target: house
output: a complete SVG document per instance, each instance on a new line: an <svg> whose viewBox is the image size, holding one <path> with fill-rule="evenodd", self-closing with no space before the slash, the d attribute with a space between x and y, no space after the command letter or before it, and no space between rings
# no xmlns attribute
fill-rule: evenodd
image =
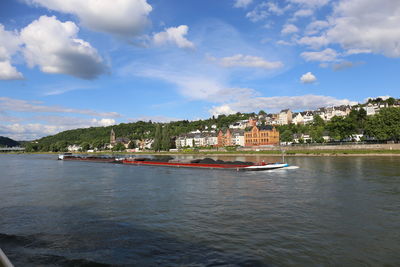
<svg viewBox="0 0 400 267"><path fill-rule="evenodd" d="M304 124L304 118L301 112L297 113L293 113L293 117L292 122L293 123L297 125L302 124Z"/></svg>
<svg viewBox="0 0 400 267"><path fill-rule="evenodd" d="M292 112L288 109L284 109L286 110L281 110L278 117L278 124L281 125L286 125L292 123Z"/></svg>
<svg viewBox="0 0 400 267"><path fill-rule="evenodd" d="M244 135L245 146L254 146L271 145L275 145L279 144L279 132L277 131L275 127L269 126L253 126L253 128L249 131L245 132Z"/></svg>
<svg viewBox="0 0 400 267"><path fill-rule="evenodd" d="M231 135L232 141L232 145L237 146L245 146L244 130L234 130Z"/></svg>
<svg viewBox="0 0 400 267"><path fill-rule="evenodd" d="M217 146L220 147L228 146L232 146L232 135L230 129L227 129L225 132L222 130L219 131L217 137Z"/></svg>
<svg viewBox="0 0 400 267"><path fill-rule="evenodd" d="M67 148L69 152L76 152L81 150L82 148L81 146L74 144L73 145L69 145Z"/></svg>
<svg viewBox="0 0 400 267"><path fill-rule="evenodd" d="M304 111L306 112L302 112L302 115L304 124L309 124L313 122L314 120L314 113L311 111Z"/></svg>
<svg viewBox="0 0 400 267"><path fill-rule="evenodd" d="M230 129L244 129L246 128L248 124L248 120L241 120L239 121L238 121L230 125L229 126Z"/></svg>

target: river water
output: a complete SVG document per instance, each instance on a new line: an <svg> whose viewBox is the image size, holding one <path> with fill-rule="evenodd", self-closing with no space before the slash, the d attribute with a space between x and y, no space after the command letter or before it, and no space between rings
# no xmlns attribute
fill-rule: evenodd
<svg viewBox="0 0 400 267"><path fill-rule="evenodd" d="M93 266L98 265L129 266L312 266L318 265L341 266L400 266L400 157L287 157L288 164L300 166L296 169L255 172L240 172L225 170L211 170L123 165L104 163L57 161L55 155L4 155L0 156L0 246L16 266ZM254 160L276 161L280 158L254 157L238 157L237 160Z"/></svg>

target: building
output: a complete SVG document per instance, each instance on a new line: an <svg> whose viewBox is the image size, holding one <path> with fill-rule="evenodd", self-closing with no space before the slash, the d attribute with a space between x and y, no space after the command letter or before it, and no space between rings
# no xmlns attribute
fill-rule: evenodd
<svg viewBox="0 0 400 267"><path fill-rule="evenodd" d="M128 139L129 138L121 137L116 138L116 135L113 129L112 128L110 135L110 148L113 148L116 144L121 143L126 147L124 148L128 148L130 142L132 141Z"/></svg>
<svg viewBox="0 0 400 267"><path fill-rule="evenodd" d="M217 137L217 146L219 147L232 146L232 135L230 129L227 129L225 132L225 134L223 130L221 130L219 131Z"/></svg>
<svg viewBox="0 0 400 267"><path fill-rule="evenodd" d="M289 109L285 109L280 112L278 118L278 124L281 125L286 125L292 123L292 113Z"/></svg>
<svg viewBox="0 0 400 267"><path fill-rule="evenodd" d="M302 124L304 124L304 118L301 112L297 113L293 113L293 117L292 122L293 123L297 125Z"/></svg>
<svg viewBox="0 0 400 267"><path fill-rule="evenodd" d="M251 130L244 133L244 138L245 146L254 146L271 145L275 145L279 144L279 133L276 129L275 127L269 126L254 126Z"/></svg>
<svg viewBox="0 0 400 267"><path fill-rule="evenodd" d="M235 146L241 146L241 147L245 146L244 130L236 130L232 131L232 144Z"/></svg>

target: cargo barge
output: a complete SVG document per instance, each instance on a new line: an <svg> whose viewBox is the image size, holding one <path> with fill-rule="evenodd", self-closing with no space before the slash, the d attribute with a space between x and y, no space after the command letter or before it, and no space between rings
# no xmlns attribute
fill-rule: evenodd
<svg viewBox="0 0 400 267"><path fill-rule="evenodd" d="M228 169L240 171L256 171L277 169L286 167L290 166L286 163L267 163L263 162L259 163L236 161L230 161L214 160L210 158L192 160L188 161L169 159L161 159L139 158L128 158L122 160L123 165L124 164L142 165L157 166L194 168L219 169Z"/></svg>
<svg viewBox="0 0 400 267"><path fill-rule="evenodd" d="M139 157L120 158L116 157L90 156L72 155L72 153L65 153L58 156L58 160L77 161L99 162L110 163L119 163L133 165L161 166L170 167L196 168L217 169L228 169L240 171L257 171L277 169L284 168L290 166L286 163L268 163L262 162L258 163L238 161L230 161L216 160L209 158L190 160L178 160L168 156L164 157L147 158Z"/></svg>

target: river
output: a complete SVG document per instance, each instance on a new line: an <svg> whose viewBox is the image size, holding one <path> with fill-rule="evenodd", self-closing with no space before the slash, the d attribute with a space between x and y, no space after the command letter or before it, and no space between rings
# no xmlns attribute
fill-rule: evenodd
<svg viewBox="0 0 400 267"><path fill-rule="evenodd" d="M212 170L123 165L104 163L57 161L55 155L30 155L0 154L0 246L16 266L87 266L91 265L138 266L311 266L319 265L340 266L400 266L400 157L287 157L287 163L300 167L298 169L255 172L239 172L227 170ZM256 156L236 159L275 161L280 158Z"/></svg>

